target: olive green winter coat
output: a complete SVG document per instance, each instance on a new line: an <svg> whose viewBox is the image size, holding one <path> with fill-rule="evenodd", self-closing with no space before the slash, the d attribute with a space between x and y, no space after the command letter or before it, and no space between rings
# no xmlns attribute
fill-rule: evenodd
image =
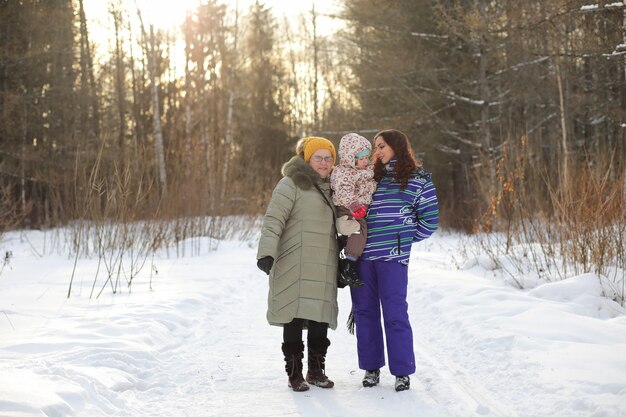
<svg viewBox="0 0 626 417"><path fill-rule="evenodd" d="M321 178L302 158L295 156L284 165L282 171L284 176L275 187L263 221L257 259L267 256L273 257L275 261L269 275L269 289L267 319L271 325L282 325L290 322L295 318L307 319L329 324L330 329L336 329L338 312L336 279L338 256L338 248L335 236L334 216L329 183ZM315 187L316 182L331 204L327 204L322 195Z"/></svg>

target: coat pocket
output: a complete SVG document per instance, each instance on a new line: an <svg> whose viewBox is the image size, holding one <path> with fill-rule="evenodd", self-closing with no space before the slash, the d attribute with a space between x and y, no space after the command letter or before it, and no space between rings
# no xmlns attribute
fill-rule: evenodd
<svg viewBox="0 0 626 417"><path fill-rule="evenodd" d="M401 238L400 233L397 233L397 253L400 254L402 253L401 246Z"/></svg>

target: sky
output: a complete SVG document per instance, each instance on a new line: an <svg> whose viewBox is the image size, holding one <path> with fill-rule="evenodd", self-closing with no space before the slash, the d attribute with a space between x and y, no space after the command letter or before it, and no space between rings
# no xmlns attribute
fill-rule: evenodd
<svg viewBox="0 0 626 417"><path fill-rule="evenodd" d="M169 0L120 0L123 8L129 12L134 30L139 30L139 24L137 20L136 7L140 9L145 25L153 24L157 28L178 30L184 21L187 12L194 9L203 0L177 0L173 2ZM97 47L94 51L97 62L109 55L113 47L114 32L109 12L109 1L101 0L83 0L88 23L90 41L95 43ZM267 0L263 3L272 10L278 23L282 24L286 20L298 24L298 18L300 14L310 13L313 1L287 0ZM315 8L318 15L318 34L323 35L330 35L342 27L342 23L336 19L323 16L323 14L336 12L339 6L339 0L315 0ZM184 47L182 37L176 41L173 53L175 57L177 74L182 75L184 64ZM221 1L233 10L238 5L241 11L246 11L256 0Z"/></svg>
<svg viewBox="0 0 626 417"><path fill-rule="evenodd" d="M339 327L328 334L331 341L325 371L335 383L333 390L314 387L301 394L288 389L281 349L282 330L266 323L267 276L255 267L259 232L244 233L251 221L234 217L221 223L235 232L226 240L198 237L158 251L134 279L130 290L125 283L130 259L125 259L119 292L114 295L96 256L78 258L70 298L66 298L75 260L50 246L54 242L71 242L69 230L17 231L0 234L0 253L9 255L0 272L0 417L98 417L111 416L148 417L337 416L506 417L626 417L626 309L602 295L610 291L601 278L592 274L573 276L559 282L547 282L530 274L512 277L527 287L521 291L497 265L506 263L474 252L467 236L440 232L413 246L410 259L408 300L417 366L409 391L396 393L387 366L381 370L381 384L372 388L362 388L354 337L343 327L350 309L349 289L339 289Z"/></svg>
<svg viewBox="0 0 626 417"><path fill-rule="evenodd" d="M166 29L179 27L182 23L188 10L193 10L202 0L177 0L173 2L169 0L121 0L125 8L129 10L135 10L135 4L139 7L146 24L152 23L157 27ZM92 39L97 40L106 39L105 28L110 26L108 22L108 1L102 0L84 0L84 5L88 19L94 23L91 33ZM311 10L312 1L290 0L265 0L264 4L272 9L276 18L281 19L283 15L293 19L300 13L305 13ZM337 0L314 0L316 11L321 14L337 11ZM320 33L331 33L337 21L320 17ZM238 0L240 10L246 10L256 0ZM221 2L234 9L237 2L233 0Z"/></svg>

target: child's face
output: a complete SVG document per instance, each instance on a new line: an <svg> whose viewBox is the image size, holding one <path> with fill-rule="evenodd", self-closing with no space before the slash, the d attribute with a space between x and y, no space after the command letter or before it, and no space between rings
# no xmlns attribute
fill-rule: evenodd
<svg viewBox="0 0 626 417"><path fill-rule="evenodd" d="M369 163L369 156L364 156L362 157L357 159L355 164L357 169L364 169L368 167Z"/></svg>

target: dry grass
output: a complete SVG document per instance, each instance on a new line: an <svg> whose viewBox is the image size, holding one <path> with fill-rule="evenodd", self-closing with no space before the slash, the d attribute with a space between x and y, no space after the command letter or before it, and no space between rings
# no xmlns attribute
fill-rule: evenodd
<svg viewBox="0 0 626 417"><path fill-rule="evenodd" d="M570 166L577 166L576 172L567 179L550 177L547 167L538 167L528 163L526 142L523 138L513 149L505 149L497 167L497 189L492 191L488 210L476 224L475 231L478 235L482 250L496 261L500 255L511 255L516 276L527 272L529 267L540 276L548 280L559 279L584 273L592 273L609 278L614 286L614 296L623 306L625 297L626 250L626 181L623 162L616 159L614 155L580 155L570 161Z"/></svg>
<svg viewBox="0 0 626 417"><path fill-rule="evenodd" d="M74 257L74 268L68 288L68 298L72 291L72 285L79 261L84 256L97 256L99 261L93 280L91 296L99 296L107 288L114 294L125 289L131 291L134 278L147 266L156 271L153 260L156 251L163 249L169 254L179 257L195 255L205 248L208 239L209 250L216 248L219 240L232 237L236 234L243 239L253 233L256 216L248 214L252 208L248 200L241 201L222 189L210 195L206 175L198 175L198 171L183 165L170 176L171 185L166 198L161 198L152 174L153 169L149 158L135 156L131 159L114 159L102 144L95 160L89 165L80 161L76 163L75 189L84 191L76 194L76 218L67 229L66 242L70 242L68 250ZM239 214L237 218L229 217L230 213Z"/></svg>

